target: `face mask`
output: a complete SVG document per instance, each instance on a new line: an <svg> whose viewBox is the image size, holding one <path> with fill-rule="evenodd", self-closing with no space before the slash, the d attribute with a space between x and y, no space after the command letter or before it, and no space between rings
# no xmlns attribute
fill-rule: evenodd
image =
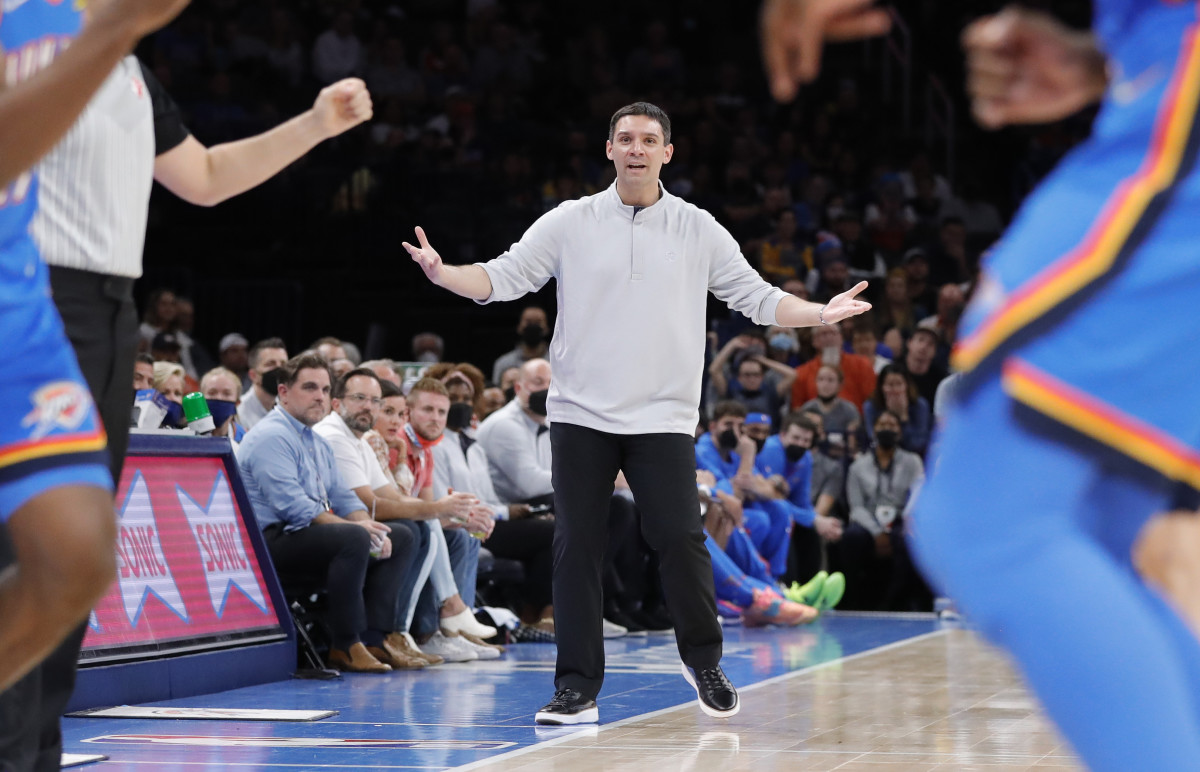
<svg viewBox="0 0 1200 772"><path fill-rule="evenodd" d="M504 389L504 394L507 402L511 402L515 397L515 388L511 384L508 388Z"/></svg>
<svg viewBox="0 0 1200 772"><path fill-rule="evenodd" d="M726 429L717 436L718 446L723 450L732 450L736 448L738 443L738 439L737 435L733 429Z"/></svg>
<svg viewBox="0 0 1200 772"><path fill-rule="evenodd" d="M264 392L274 397L278 392L278 385L285 375L285 371L283 367L279 367L262 373L261 380L261 387Z"/></svg>
<svg viewBox="0 0 1200 772"><path fill-rule="evenodd" d="M544 389L529 393L528 409L536 415L543 416L547 416L547 407L548 389Z"/></svg>
<svg viewBox="0 0 1200 772"><path fill-rule="evenodd" d="M758 451L761 452L766 442L766 438L754 438Z"/></svg>
<svg viewBox="0 0 1200 772"><path fill-rule="evenodd" d="M451 430L458 431L470 426L471 421L473 417L473 410L470 403L462 402L451 404L447 412L446 427Z"/></svg>
<svg viewBox="0 0 1200 772"><path fill-rule="evenodd" d="M831 444L827 438L817 441L816 446L817 450L824 454L829 455L831 448Z"/></svg>
<svg viewBox="0 0 1200 772"><path fill-rule="evenodd" d="M896 447L898 440L898 433L890 430L882 430L875 433L877 443L879 447L886 450L890 450Z"/></svg>
<svg viewBox="0 0 1200 772"><path fill-rule="evenodd" d="M804 458L808 451L808 448L797 445L788 445L785 449L785 454L788 461L794 463L799 461Z"/></svg>
<svg viewBox="0 0 1200 772"><path fill-rule="evenodd" d="M437 363L439 360L439 355L433 351L427 351L417 355L417 361L427 363Z"/></svg>
<svg viewBox="0 0 1200 772"><path fill-rule="evenodd" d="M524 327L520 333L521 342L531 348L537 346L543 342L547 331L539 324L532 324Z"/></svg>
<svg viewBox="0 0 1200 772"><path fill-rule="evenodd" d="M213 399L206 399L215 426L220 427L236 414L237 404L233 401Z"/></svg>
<svg viewBox="0 0 1200 772"><path fill-rule="evenodd" d="M742 392L742 396L748 399L752 399L756 398L762 394L762 389L755 390L743 389Z"/></svg>
<svg viewBox="0 0 1200 772"><path fill-rule="evenodd" d="M163 421L162 426L166 427L179 428L185 427L187 423L183 410L182 405L173 401L166 400L164 396L163 401L165 402L166 416Z"/></svg>
<svg viewBox="0 0 1200 772"><path fill-rule="evenodd" d="M770 337L769 344L773 349L788 351L795 351L798 347L797 342L791 336L781 333Z"/></svg>

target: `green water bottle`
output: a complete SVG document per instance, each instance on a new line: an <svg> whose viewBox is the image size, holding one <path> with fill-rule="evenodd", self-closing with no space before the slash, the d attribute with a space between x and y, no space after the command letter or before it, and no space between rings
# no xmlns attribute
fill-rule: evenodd
<svg viewBox="0 0 1200 772"><path fill-rule="evenodd" d="M183 410L189 427L199 435L209 435L215 428L215 424L204 396L199 392L194 392L183 396Z"/></svg>

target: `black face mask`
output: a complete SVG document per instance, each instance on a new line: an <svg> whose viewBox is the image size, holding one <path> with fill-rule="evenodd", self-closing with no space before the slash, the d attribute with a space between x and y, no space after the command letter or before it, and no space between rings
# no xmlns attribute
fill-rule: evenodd
<svg viewBox="0 0 1200 772"><path fill-rule="evenodd" d="M876 441L879 447L885 450L890 450L896 448L899 437L897 432L890 430L883 430L875 432Z"/></svg>
<svg viewBox="0 0 1200 772"><path fill-rule="evenodd" d="M762 389L752 390L746 389L742 389L742 397L749 399L753 399L759 397L762 393Z"/></svg>
<svg viewBox="0 0 1200 772"><path fill-rule="evenodd" d="M469 426L473 417L473 409L469 402L458 402L450 405L447 414L446 427L451 430L458 431Z"/></svg>
<svg viewBox="0 0 1200 772"><path fill-rule="evenodd" d="M737 435L733 429L726 429L717 436L718 446L723 450L730 451L736 448L738 443L738 439Z"/></svg>
<svg viewBox="0 0 1200 772"><path fill-rule="evenodd" d="M828 439L820 439L816 444L816 448L821 452L827 455L829 455L831 448L831 444Z"/></svg>
<svg viewBox="0 0 1200 772"><path fill-rule="evenodd" d="M528 347L536 347L544 341L546 334L546 329L539 324L526 325L521 331L520 336L521 342Z"/></svg>
<svg viewBox="0 0 1200 772"><path fill-rule="evenodd" d="M764 446L765 446L766 438L754 438L758 451L761 452Z"/></svg>
<svg viewBox="0 0 1200 772"><path fill-rule="evenodd" d="M544 389L538 391L530 392L528 402L528 409L536 415L543 416L547 416L547 405L548 389Z"/></svg>
<svg viewBox="0 0 1200 772"><path fill-rule="evenodd" d="M789 445L785 447L785 454L788 461L794 463L804 458L808 451L808 448L798 445Z"/></svg>

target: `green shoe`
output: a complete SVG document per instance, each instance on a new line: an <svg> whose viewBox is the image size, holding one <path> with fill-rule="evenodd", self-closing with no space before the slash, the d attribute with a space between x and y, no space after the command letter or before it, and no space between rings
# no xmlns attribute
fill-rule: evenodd
<svg viewBox="0 0 1200 772"><path fill-rule="evenodd" d="M845 576L840 572L835 572L827 577L824 583L819 596L813 605L820 613L835 608L843 597L845 589Z"/></svg>
<svg viewBox="0 0 1200 772"><path fill-rule="evenodd" d="M788 600L806 605L813 606L822 593L823 588L828 576L827 572L819 571L809 582L803 585L794 582L785 594Z"/></svg>

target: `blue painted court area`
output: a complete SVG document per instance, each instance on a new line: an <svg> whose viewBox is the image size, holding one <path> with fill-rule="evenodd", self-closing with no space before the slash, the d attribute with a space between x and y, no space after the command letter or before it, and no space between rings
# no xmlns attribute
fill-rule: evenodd
<svg viewBox="0 0 1200 772"><path fill-rule="evenodd" d="M65 751L72 753L104 753L111 760L82 768L99 770L348 769L447 769L511 752L561 735L562 729L535 726L532 714L551 697L555 647L548 644L511 645L505 657L495 662L446 665L423 671L378 675L346 675L342 680L325 682L294 680L161 703L172 706L338 710L338 715L315 722L292 723L64 718ZM933 618L833 616L803 628L761 629L726 628L724 667L734 684L740 687L931 632L939 627ZM696 696L681 676L673 635L608 640L606 683L598 701L602 725L694 701Z"/></svg>

